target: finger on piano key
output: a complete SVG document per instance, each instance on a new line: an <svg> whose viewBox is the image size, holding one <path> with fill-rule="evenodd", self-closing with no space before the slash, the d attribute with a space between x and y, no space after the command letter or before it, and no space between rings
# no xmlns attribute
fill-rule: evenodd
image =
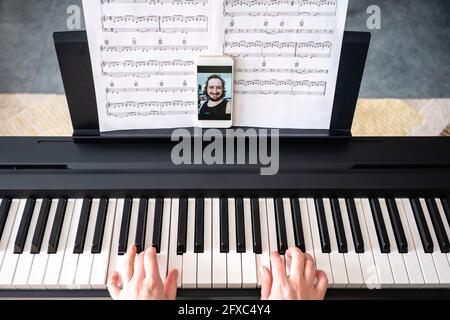
<svg viewBox="0 0 450 320"><path fill-rule="evenodd" d="M15 218L10 230L6 229L4 233L6 236L9 232L10 234L7 245L5 241L2 245L2 250L3 260L0 271L0 289L6 289L11 288L11 285L19 256L18 254L14 254L15 240L22 218L27 200L22 198L18 203L14 200L11 206L10 213L11 215L15 210L16 212ZM3 245L6 245L4 248Z"/></svg>
<svg viewBox="0 0 450 320"><path fill-rule="evenodd" d="M316 222L318 227L317 231L319 232L320 239L322 252L325 253L329 253L331 252L330 245L329 232L327 228L326 218L324 210L323 200L320 198L315 198L314 201L315 206Z"/></svg>
<svg viewBox="0 0 450 320"><path fill-rule="evenodd" d="M12 288L21 289L31 289L27 284L33 261L35 255L31 253L31 244L32 240L36 227L39 215L43 200L41 199L37 199L34 206L33 210L31 214L31 219L28 225L28 229L25 237L25 241L23 245L22 251L19 255L17 265L12 283Z"/></svg>
<svg viewBox="0 0 450 320"><path fill-rule="evenodd" d="M11 203L11 199L7 198L2 198L4 199L0 199L0 238L1 240L2 236L5 226L8 216L10 209ZM1 266L1 261L0 264Z"/></svg>
<svg viewBox="0 0 450 320"><path fill-rule="evenodd" d="M33 235L31 246L31 253L36 254L40 252L45 231L49 215L50 207L52 203L52 199L44 198L42 202L36 227L35 231Z"/></svg>
<svg viewBox="0 0 450 320"><path fill-rule="evenodd" d="M256 254L261 254L262 252L261 227L261 219L260 215L259 202L260 200L257 198L252 198L251 201L251 208L252 228L252 232L253 252Z"/></svg>
<svg viewBox="0 0 450 320"><path fill-rule="evenodd" d="M286 250L288 249L288 246L286 230L285 216L283 200L282 198L275 198L275 219L276 223L277 241L277 248L280 255L284 255Z"/></svg>
<svg viewBox="0 0 450 320"><path fill-rule="evenodd" d="M364 215L364 212L361 199L347 199L347 204L353 202L355 205L355 212L357 216L361 233L361 238L364 244L364 251L358 254L359 256L364 282L364 287L371 289L380 288L381 286L379 271L376 265L374 257L368 230ZM356 233L352 233L353 235ZM350 220L350 214L349 217Z"/></svg>
<svg viewBox="0 0 450 320"><path fill-rule="evenodd" d="M94 289L106 289L107 278L108 274L108 264L112 250L117 249L117 243L112 243L114 225L117 201L116 199L101 199L100 206L101 210L99 213L103 212L103 208L106 209L104 217L101 213L97 219L104 219L101 235L101 240L95 240L96 244L100 250L93 253L94 257L90 279L90 286ZM108 201L106 205L101 204L104 200ZM117 232L119 236L119 229Z"/></svg>
<svg viewBox="0 0 450 320"><path fill-rule="evenodd" d="M20 202L20 200L16 199L11 200L10 204L7 206L4 198L2 203L4 206L3 208L4 212L3 216L5 220L3 231L0 237L0 271L2 266L6 252L8 248L8 243L12 234L12 231L15 224L16 216ZM6 207L8 207L8 212L6 212Z"/></svg>
<svg viewBox="0 0 450 320"><path fill-rule="evenodd" d="M82 208L80 219L78 227L77 234L73 251L75 252L73 253L79 254L83 253L84 249L84 245L86 240L86 235L91 211L92 199L90 198L84 198Z"/></svg>
<svg viewBox="0 0 450 320"><path fill-rule="evenodd" d="M444 225L438 210L435 200L429 197L426 201L427 208L429 213L436 238L442 253L450 253L450 248L449 239L445 231Z"/></svg>
<svg viewBox="0 0 450 320"><path fill-rule="evenodd" d="M167 276L168 272L167 267L168 269L169 242L169 237L171 214L171 198L163 199L160 198L161 202L156 198L155 213L155 221L154 226L158 224L160 219L161 226L153 229L160 230L158 235L153 234L153 246L155 246L155 241L159 251L157 257L158 264L160 275L163 281L164 281ZM162 214L159 214L160 210L162 210Z"/></svg>
<svg viewBox="0 0 450 320"><path fill-rule="evenodd" d="M382 253L390 253L390 242L387 233L384 219L383 218L378 198L370 198L370 207L372 215L372 218L376 232L377 237L379 242L379 247Z"/></svg>
<svg viewBox="0 0 450 320"><path fill-rule="evenodd" d="M416 251L416 247L412 238L412 235L407 221L406 214L404 209L403 202L399 199L394 199L398 211L399 221L403 228L406 240L408 244L408 252L403 254L404 259L411 287L418 288L423 287L425 282L422 272L421 266L418 258L418 254Z"/></svg>
<svg viewBox="0 0 450 320"><path fill-rule="evenodd" d="M15 239L14 254L21 254L23 251L26 239L29 229L33 213L36 200L31 198L26 200L25 206L18 231L16 235L13 236L17 237Z"/></svg>
<svg viewBox="0 0 450 320"><path fill-rule="evenodd" d="M261 280L262 282L260 270L261 266L263 266L269 269L271 268L270 261L269 235L269 232L267 226L267 218L266 203L266 199L262 198L263 199L258 199L258 203L261 229L260 228L261 236L261 254L256 254L257 278L258 283L257 286L259 289L261 286Z"/></svg>
<svg viewBox="0 0 450 320"><path fill-rule="evenodd" d="M399 251L396 245L392 245L388 256L396 288L405 288L410 287L410 284L408 275L404 261L403 256ZM385 223L388 239L390 243L394 244L395 240L394 231L389 219L389 215L387 206L386 202L384 198L379 199L380 208L382 213L382 217Z"/></svg>
<svg viewBox="0 0 450 320"><path fill-rule="evenodd" d="M414 217L423 247L426 253L432 253L434 249L434 244L431 238L430 231L427 226L423 211L421 207L420 202L418 198L410 199L411 207L413 211Z"/></svg>
<svg viewBox="0 0 450 320"><path fill-rule="evenodd" d="M73 215L72 219L69 233L64 254L62 266L60 275L58 283L61 289L73 289L73 286L76 273L76 267L78 262L79 254L74 253L73 249L75 245L75 239L77 235L78 225L79 225L83 202L83 199L76 199L73 211Z"/></svg>
<svg viewBox="0 0 450 320"><path fill-rule="evenodd" d="M398 208L396 204L395 199L389 197L386 201L387 207L389 214L389 220L385 220L386 222L390 221L392 226L395 239L397 246L398 252L403 253L408 253L408 245L402 223L401 223L399 215Z"/></svg>
<svg viewBox="0 0 450 320"><path fill-rule="evenodd" d="M178 236L179 220L180 208L179 210L180 199L174 197L171 202L171 210L170 231L169 236L170 236L168 256L168 271L175 269L178 270L177 285L178 288L181 288L182 282L182 277L183 269L182 271L183 260L183 256L178 254L177 249L178 251Z"/></svg>
<svg viewBox="0 0 450 320"><path fill-rule="evenodd" d="M242 264L242 288L257 288L257 275L256 256L253 251L252 240L252 226L251 207L251 203L249 198L244 198L243 202L245 237L245 241L246 247L245 252L241 254Z"/></svg>
<svg viewBox="0 0 450 320"><path fill-rule="evenodd" d="M204 203L204 199L202 198L196 198L195 205L195 232L194 239L195 237L194 244L194 252L197 253L202 253L204 249L204 229L205 227L204 222L205 218Z"/></svg>
<svg viewBox="0 0 450 320"><path fill-rule="evenodd" d="M187 232L188 206L188 199L186 198L180 198L179 201L178 227L177 232L177 253L178 255L182 255L187 252L186 251Z"/></svg>
<svg viewBox="0 0 450 320"><path fill-rule="evenodd" d="M360 254L365 252L364 243L365 243L363 238L361 229L360 220L358 217L358 213L356 209L355 202L353 198L346 198L346 206L348 214L349 221L351 229L354 246L356 252Z"/></svg>
<svg viewBox="0 0 450 320"><path fill-rule="evenodd" d="M92 246L93 242L96 222L100 205L100 199L92 199L90 208L89 219L87 223L87 229L86 229L84 245L78 259L78 264L77 266L74 284L76 288L83 289L91 289L90 283L90 279L94 255L91 251ZM106 198L102 200L107 201Z"/></svg>
<svg viewBox="0 0 450 320"><path fill-rule="evenodd" d="M440 286L440 282L433 259L431 255L425 252L423 244L415 219L414 214L411 203L410 199L401 199L405 213L404 219L407 223L408 228L411 233L411 238L415 248L422 272L424 279L425 284L424 285L425 288L435 288Z"/></svg>
<svg viewBox="0 0 450 320"><path fill-rule="evenodd" d="M197 288L212 288L212 199L206 198L208 199L204 199L204 210L203 233L203 248L202 252L197 254Z"/></svg>
<svg viewBox="0 0 450 320"><path fill-rule="evenodd" d="M236 198L235 201L235 209L236 215L235 219L236 223L236 238L237 252L240 253L245 253L246 249L245 237L244 216L244 209L243 198Z"/></svg>
<svg viewBox="0 0 450 320"><path fill-rule="evenodd" d="M120 235L118 245L118 253L119 255L123 255L127 252L127 248L129 236L130 221L132 204L132 199L130 198L125 198L122 206L123 211L121 214Z"/></svg>
<svg viewBox="0 0 450 320"><path fill-rule="evenodd" d="M333 229L337 227L336 225L333 225L333 215L331 207L330 199L324 198L323 200L325 216L326 216L327 229L329 230L330 244L330 254L329 254L331 269L333 276L333 287L338 288L346 288L349 282L344 258L344 254L339 252L338 246L337 244L336 233Z"/></svg>
<svg viewBox="0 0 450 320"><path fill-rule="evenodd" d="M332 287L334 282L330 263L329 254L323 252L323 246L322 242L323 234L323 228L320 232L319 228L316 210L316 203L315 199L309 198L307 200L309 217L312 237L312 243L313 245L317 268L324 271L326 273L329 283L329 287ZM323 220L325 219L325 215L322 216ZM329 245L329 239L328 242Z"/></svg>
<svg viewBox="0 0 450 320"><path fill-rule="evenodd" d="M435 246L433 250L432 255L436 268L442 287L448 287L450 283L450 264L445 254L440 251L440 249ZM433 229L429 211L428 210L425 199L420 198L420 204L424 213L425 220L431 236L433 243L437 243L437 238L434 229Z"/></svg>
<svg viewBox="0 0 450 320"><path fill-rule="evenodd" d="M295 246L295 244L294 227L292 213L291 206L291 202L289 198L283 198L283 204L285 223L287 247L290 248Z"/></svg>
<svg viewBox="0 0 450 320"><path fill-rule="evenodd" d="M305 198L299 198L300 211L301 217L301 222L302 224L305 248L305 252L310 254L313 257L315 257L314 248L312 237L311 230L309 215L307 199Z"/></svg>
<svg viewBox="0 0 450 320"><path fill-rule="evenodd" d="M33 239L34 244L39 248L39 253L35 254L33 261L32 266L28 280L28 286L33 289L46 289L44 283L44 279L48 262L49 257L48 250L48 243L51 231L51 228L55 217L58 204L58 200L54 198L51 202L48 213L46 218L40 215L38 220L45 219L46 224L42 226L44 232L39 240ZM45 216L46 207L45 209L43 204L41 208L41 213Z"/></svg>
<svg viewBox="0 0 450 320"><path fill-rule="evenodd" d="M103 239L105 232L105 227L108 211L109 210L108 205L113 203L114 207L113 215L114 215L116 202L115 200L111 203L105 198L101 198L100 200L98 212L95 224L95 229L94 236L91 249L91 254L100 254L102 250Z"/></svg>
<svg viewBox="0 0 450 320"><path fill-rule="evenodd" d="M389 259L386 253L383 253L380 247L381 243L385 246L384 249L387 249L387 243L388 239L379 240L377 233L375 224L374 219L378 219L379 226L383 215L376 215L371 212L371 205L369 199L365 198L361 200L364 213L365 222L366 224L373 255L378 274L378 277L381 288L388 288L393 287L395 283L394 280L390 264Z"/></svg>
<svg viewBox="0 0 450 320"><path fill-rule="evenodd" d="M140 200L139 198L133 198L131 208L131 212L129 218L129 225L128 240L126 244L125 244L127 249L134 245L135 245L136 233L138 219ZM127 254L119 255L117 263L118 263L118 271L122 274L124 274L128 266L127 261Z"/></svg>
<svg viewBox="0 0 450 320"><path fill-rule="evenodd" d="M221 210L222 204L222 199L214 198L212 201L212 288L226 288L227 284L227 253L222 251L222 242L221 240L223 232L226 233L227 240L228 238L228 229L224 232L221 225L222 221L222 217L225 216ZM226 200L226 209L228 210L228 204ZM228 216L228 212L226 212L226 218ZM228 219L226 224L228 227ZM228 246L228 241L227 242L227 248Z"/></svg>
<svg viewBox="0 0 450 320"><path fill-rule="evenodd" d="M344 256L345 263L347 271L348 281L347 288L361 288L364 284L364 280L361 267L361 263L358 255L355 249L351 231L349 216L346 204L346 200L341 198L342 199L338 199L339 210L341 214L342 224L343 229L346 243L347 243L347 251Z"/></svg>
<svg viewBox="0 0 450 320"><path fill-rule="evenodd" d="M235 198L230 198L228 199L229 237L229 252L227 255L228 268L227 273L227 288L242 288L242 275L241 254L237 250L236 232L237 228L236 223L236 219Z"/></svg>
<svg viewBox="0 0 450 320"><path fill-rule="evenodd" d="M109 259L108 270L107 275L108 279L115 271L119 272L119 243L120 239L122 230L121 226L122 224L122 216L124 211L125 199L117 199L116 204L113 232L112 234L111 253Z"/></svg>
<svg viewBox="0 0 450 320"><path fill-rule="evenodd" d="M49 256L43 284L48 289L60 289L59 280L62 269L63 261L70 231L76 199L59 199L54 223L52 225L52 229L49 242L49 251L48 249ZM60 210L65 210L62 215Z"/></svg>
<svg viewBox="0 0 450 320"><path fill-rule="evenodd" d="M195 233L195 204L196 200L193 198L189 198L188 203L187 216L186 251L183 255L183 267L182 288L188 289L197 288L197 255L194 251Z"/></svg>
<svg viewBox="0 0 450 320"><path fill-rule="evenodd" d="M339 203L339 200L336 198L332 198L331 200L330 198L331 206L333 223L337 245L338 251L341 253L347 253L348 249L348 245L347 243L345 231L343 226L342 215ZM328 224L330 226L330 222L328 222ZM328 221L328 217L327 216L327 221Z"/></svg>
<svg viewBox="0 0 450 320"><path fill-rule="evenodd" d="M155 247L157 253L160 253L161 248L163 220L164 208L168 209L164 206L167 204L167 201L170 205L170 199L166 200L167 199L158 198L156 199L155 200L155 208L152 239L152 246ZM170 213L170 206L169 208L169 215Z"/></svg>
<svg viewBox="0 0 450 320"><path fill-rule="evenodd" d="M148 199L146 198L140 198L139 205L138 213L138 217L136 229L136 235L135 240L136 250L137 254L139 254L145 250L146 231L152 231L150 230L146 229L148 209Z"/></svg>
<svg viewBox="0 0 450 320"><path fill-rule="evenodd" d="M300 206L300 202L298 198L291 198L291 206L293 225L294 234L295 242L295 246L299 248L302 252L306 252L304 234L302 220L301 216L302 214Z"/></svg>
<svg viewBox="0 0 450 320"><path fill-rule="evenodd" d="M229 230L228 221L229 221L228 216L228 199L226 198L220 198L220 208L219 206L220 214L220 247L220 252L223 253L228 253L229 251L229 233L228 235Z"/></svg>

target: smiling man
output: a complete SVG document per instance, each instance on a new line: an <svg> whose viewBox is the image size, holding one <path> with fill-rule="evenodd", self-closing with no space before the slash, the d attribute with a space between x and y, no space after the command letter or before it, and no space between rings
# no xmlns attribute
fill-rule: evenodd
<svg viewBox="0 0 450 320"><path fill-rule="evenodd" d="M199 113L202 115L214 116L212 117L218 116L231 115L231 104L225 97L226 93L225 86L225 82L218 74L214 74L209 76L206 82L205 89L205 93L207 100L203 104L200 109Z"/></svg>

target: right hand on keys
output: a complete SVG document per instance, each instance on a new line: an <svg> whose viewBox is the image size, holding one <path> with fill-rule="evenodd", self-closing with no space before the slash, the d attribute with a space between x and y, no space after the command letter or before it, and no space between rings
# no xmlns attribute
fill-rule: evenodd
<svg viewBox="0 0 450 320"><path fill-rule="evenodd" d="M307 253L304 253L296 247L287 250L285 254L289 267L289 275L287 274L285 264L278 252L272 252L271 259L272 271L263 266L261 269L262 282L261 297L262 300L321 300L324 298L328 285L327 277L325 272L321 270L317 270L313 257Z"/></svg>
<svg viewBox="0 0 450 320"><path fill-rule="evenodd" d="M176 298L177 286L177 270L171 270L163 284L159 272L155 248L150 248L136 256L136 246L131 246L126 253L125 265L121 273L113 272L108 282L108 289L110 294L113 299L117 300L173 300Z"/></svg>

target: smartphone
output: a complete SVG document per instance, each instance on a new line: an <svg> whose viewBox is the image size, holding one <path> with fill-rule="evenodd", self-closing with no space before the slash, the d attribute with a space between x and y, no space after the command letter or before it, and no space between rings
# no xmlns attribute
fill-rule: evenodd
<svg viewBox="0 0 450 320"><path fill-rule="evenodd" d="M223 56L200 56L197 61L197 95L198 99L197 126L203 128L228 128L232 126L233 116L233 76L234 62L231 57Z"/></svg>

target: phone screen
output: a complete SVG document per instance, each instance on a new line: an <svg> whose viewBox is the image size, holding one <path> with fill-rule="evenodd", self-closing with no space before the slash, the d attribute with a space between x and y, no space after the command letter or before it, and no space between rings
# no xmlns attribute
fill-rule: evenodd
<svg viewBox="0 0 450 320"><path fill-rule="evenodd" d="M216 120L231 120L232 104L232 96L233 98L232 85L233 78L232 73L232 66L197 66L198 100L198 119L207 121Z"/></svg>

